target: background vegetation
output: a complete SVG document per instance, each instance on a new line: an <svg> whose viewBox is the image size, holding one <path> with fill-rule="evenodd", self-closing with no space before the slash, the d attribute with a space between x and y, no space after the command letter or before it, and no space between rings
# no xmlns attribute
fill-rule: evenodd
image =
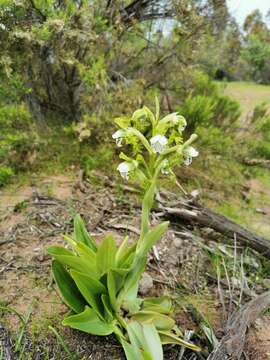
<svg viewBox="0 0 270 360"><path fill-rule="evenodd" d="M241 184L242 176L247 176L251 170L245 166L249 159L270 161L269 134L270 121L267 105L258 105L259 101L250 101L257 96L249 94L245 102L246 80L267 85L270 81L270 29L258 10L248 15L242 29L230 14L225 0L138 1L32 0L0 0L0 38L1 44L0 71L0 165L0 186L19 180L22 173L31 174L82 168L88 176L94 168L111 165L115 154L112 144L113 118L120 115L129 115L137 108L143 105L154 106L155 94L160 98L162 113L177 111L188 119L188 133L197 132L200 138L201 158L196 162L197 176L186 186L201 186L207 191L212 187L229 193ZM212 185L207 182L208 175L217 179ZM269 96L268 87L265 87L265 99ZM184 182L187 176L181 172L180 177ZM253 84L249 92L257 93ZM231 80L240 82L227 86Z"/></svg>

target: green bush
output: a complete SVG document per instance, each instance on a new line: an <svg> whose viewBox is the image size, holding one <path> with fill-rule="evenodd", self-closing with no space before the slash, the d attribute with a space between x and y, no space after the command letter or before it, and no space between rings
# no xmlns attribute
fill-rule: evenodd
<svg viewBox="0 0 270 360"><path fill-rule="evenodd" d="M28 164L28 159L32 154L36 139L35 131L34 131L32 119L28 111L24 105L5 105L0 107L0 130L1 134L0 139L0 167L8 169L15 174L17 170L24 169ZM6 180L11 176L5 176Z"/></svg>
<svg viewBox="0 0 270 360"><path fill-rule="evenodd" d="M265 159L270 160L270 115L268 111L268 107L266 103L261 103L255 107L253 112L248 140L248 147L249 149L248 153L248 157L253 158L261 158ZM256 139L256 141L253 140Z"/></svg>
<svg viewBox="0 0 270 360"><path fill-rule="evenodd" d="M188 97L185 101L182 106L179 107L179 111L184 117L188 119L188 129L190 133L194 132L198 125L205 126L209 126L214 118L214 105L215 107L214 99L210 97L202 95L198 95L194 97Z"/></svg>
<svg viewBox="0 0 270 360"><path fill-rule="evenodd" d="M189 83L190 91L182 104L176 109L188 119L188 132L191 133L195 131L198 126L203 126L207 127L212 126L218 127L224 129L233 128L241 113L239 103L227 96L221 94L221 90L219 84L215 82L207 75L201 72L195 72L195 73Z"/></svg>
<svg viewBox="0 0 270 360"><path fill-rule="evenodd" d="M3 186L7 184L12 176L14 175L12 168L4 166L1 166L0 169L0 186Z"/></svg>
<svg viewBox="0 0 270 360"><path fill-rule="evenodd" d="M235 142L232 136L224 133L224 131L216 127L212 126L206 127L201 126L196 129L197 136L198 134L200 142L201 147L206 149L213 154L217 155L221 155L230 158L234 150L234 146Z"/></svg>

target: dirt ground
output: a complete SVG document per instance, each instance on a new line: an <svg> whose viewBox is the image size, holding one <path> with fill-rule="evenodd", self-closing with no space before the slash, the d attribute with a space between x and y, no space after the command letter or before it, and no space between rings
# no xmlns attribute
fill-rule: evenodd
<svg viewBox="0 0 270 360"><path fill-rule="evenodd" d="M0 312L0 341L10 352L10 359L72 359L63 349L61 343L48 327L53 326L64 339L73 355L78 359L104 360L109 359L124 359L120 346L113 337L99 338L83 334L61 326L61 321L68 310L62 303L53 284L50 269L51 260L45 250L52 244L64 244L61 234L72 233L72 219L76 213L80 213L86 221L87 227L97 241L110 232L120 241L127 232L131 240L136 238L138 232L140 212L136 198L116 187L86 184L85 192L81 191L74 180L66 176L60 175L41 180L38 185L21 187L11 191L1 192L0 213L0 305L6 308ZM189 237L189 231L195 231L186 224L176 224L172 223L167 233L150 256L147 272L154 282L146 295L173 294L176 301L176 319L182 329L195 331L194 341L202 345L204 350L200 358L186 351L184 359L206 359L209 346L201 333L200 327L194 316L193 308L207 319L218 336L222 336L222 309L215 279L205 275L209 269L209 258L201 245ZM246 357L251 360L268 360L270 355L270 317L266 314L250 329L246 349ZM15 354L14 347L20 333L19 317L14 314L14 309L25 317L28 312L29 318L19 350ZM180 358L180 349L176 347L167 347L165 353L165 359L176 360ZM205 245L212 246L205 230L204 234L199 234ZM160 221L157 213L152 220L153 224ZM229 294L224 290L225 298ZM244 297L243 301L249 300Z"/></svg>

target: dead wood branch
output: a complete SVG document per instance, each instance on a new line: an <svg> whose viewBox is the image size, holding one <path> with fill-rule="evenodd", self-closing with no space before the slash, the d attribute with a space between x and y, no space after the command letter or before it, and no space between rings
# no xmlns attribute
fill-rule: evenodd
<svg viewBox="0 0 270 360"><path fill-rule="evenodd" d="M184 221L195 224L201 227L206 227L211 228L217 232L222 234L232 239L236 236L237 242L238 242L255 250L266 257L270 259L270 240L258 235L238 224L228 218L209 209L204 207L195 201L181 200L178 201L177 207L167 207L161 204L161 207L164 212L164 216L169 219Z"/></svg>
<svg viewBox="0 0 270 360"><path fill-rule="evenodd" d="M270 160L262 159L245 159L244 162L246 165L253 166L258 166L266 168L266 169L270 169Z"/></svg>
<svg viewBox="0 0 270 360"><path fill-rule="evenodd" d="M247 329L259 316L260 314L270 306L270 290L247 303L239 310L233 313L228 322L224 336L221 340L218 345L209 356L207 360L217 360L236 359L240 359L242 354L245 341L245 337Z"/></svg>

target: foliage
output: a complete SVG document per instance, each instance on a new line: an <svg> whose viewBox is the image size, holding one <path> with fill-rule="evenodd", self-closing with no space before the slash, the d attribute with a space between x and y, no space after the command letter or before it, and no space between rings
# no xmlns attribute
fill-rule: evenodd
<svg viewBox="0 0 270 360"><path fill-rule="evenodd" d="M259 83L266 83L266 84L270 83L270 78L269 74L270 66L270 46L269 41L265 41L261 39L257 36L253 34L249 36L244 48L243 47L242 55L243 59L247 62L248 66L248 74L249 78Z"/></svg>
<svg viewBox="0 0 270 360"><path fill-rule="evenodd" d="M109 235L98 245L88 232L80 216L76 216L74 220L74 233L72 237L64 236L72 250L55 246L48 248L49 254L54 258L52 267L54 277L63 300L73 313L64 319L63 325L95 335L105 336L114 333L124 349L128 360L141 359L163 360L162 344L177 344L188 347L194 350L200 350L197 346L180 338L182 335L171 315L173 307L170 297L150 298L143 299L138 296L139 280L146 267L148 253L154 244L162 237L168 226L168 222L164 222L152 228L150 224L150 214L157 188L157 181L161 171L173 174L173 169L175 165L184 161L190 163L191 158L198 155L195 149L189 145L196 139L195 134L186 142L182 143L182 135L186 122L184 118L175 113L166 116L159 120L159 106L157 101L155 116L147 107L135 111L131 118L127 117L117 118L116 122L120 129L113 136L118 146L127 145L132 158L121 152L120 158L124 160L117 168L123 178L138 180L145 192L142 204L141 227L140 237L134 244L130 245L127 236L118 247L114 238Z"/></svg>
<svg viewBox="0 0 270 360"><path fill-rule="evenodd" d="M263 158L270 161L270 116L267 104L263 103L255 107L251 121L251 130L249 136L248 142L249 146L249 156L254 157ZM256 137L256 142L253 141L254 137Z"/></svg>
<svg viewBox="0 0 270 360"><path fill-rule="evenodd" d="M179 112L189 119L188 125L188 129L190 133L196 130L198 126L207 128L208 127L214 127L225 130L229 128L231 132L240 115L240 106L238 102L227 96L221 94L220 86L207 75L197 71L192 77L191 81L192 85L190 86L191 90L184 101L183 104L178 107Z"/></svg>
<svg viewBox="0 0 270 360"><path fill-rule="evenodd" d="M0 143L0 186L6 184L11 176L19 170L27 168L30 166L34 155L33 151L35 147L36 137L30 114L24 106L7 105L0 107L0 128L1 132Z"/></svg>

